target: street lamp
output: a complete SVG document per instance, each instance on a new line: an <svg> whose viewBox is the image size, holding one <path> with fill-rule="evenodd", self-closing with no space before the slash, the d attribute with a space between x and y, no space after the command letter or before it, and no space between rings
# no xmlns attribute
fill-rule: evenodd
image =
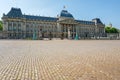
<svg viewBox="0 0 120 80"><path fill-rule="evenodd" d="M34 28L33 35L33 40L36 40L36 32Z"/></svg>

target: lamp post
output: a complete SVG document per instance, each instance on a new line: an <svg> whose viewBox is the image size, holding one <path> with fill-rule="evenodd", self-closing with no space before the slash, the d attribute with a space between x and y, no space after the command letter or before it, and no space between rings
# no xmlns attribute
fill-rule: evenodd
<svg viewBox="0 0 120 80"><path fill-rule="evenodd" d="M33 34L33 40L36 40L36 33L34 29Z"/></svg>
<svg viewBox="0 0 120 80"><path fill-rule="evenodd" d="M42 40L42 29L40 29L39 34L39 39Z"/></svg>
<svg viewBox="0 0 120 80"><path fill-rule="evenodd" d="M76 33L75 40L79 40L79 34L78 36L79 31L78 33L78 27L76 25Z"/></svg>
<svg viewBox="0 0 120 80"><path fill-rule="evenodd" d="M78 35L76 31L76 33L75 40L79 40L79 36Z"/></svg>
<svg viewBox="0 0 120 80"><path fill-rule="evenodd" d="M52 38L52 34L53 33L49 32L49 40L53 39Z"/></svg>

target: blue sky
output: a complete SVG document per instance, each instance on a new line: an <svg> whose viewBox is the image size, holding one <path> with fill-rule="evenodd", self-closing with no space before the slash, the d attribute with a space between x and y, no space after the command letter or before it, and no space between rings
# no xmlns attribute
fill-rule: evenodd
<svg viewBox="0 0 120 80"><path fill-rule="evenodd" d="M116 27L120 29L120 0L0 0L1 4L0 5L0 17L2 17L3 13L7 14L11 8L12 7L14 7L21 8L22 12L23 13L32 15L36 15L47 16L56 17L58 13L59 15L61 11L62 10L64 5L65 5L67 10L72 14L73 14L73 15L75 19L84 20L92 20L94 18L100 18L103 23L107 25L110 23L112 23L114 27Z"/></svg>

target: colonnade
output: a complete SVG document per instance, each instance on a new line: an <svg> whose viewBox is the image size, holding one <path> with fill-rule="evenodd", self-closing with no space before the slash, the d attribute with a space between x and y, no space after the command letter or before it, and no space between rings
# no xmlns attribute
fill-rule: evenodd
<svg viewBox="0 0 120 80"><path fill-rule="evenodd" d="M70 38L68 37L74 38L76 33L76 25L74 24L61 24L61 32L65 33L64 34L65 39L66 38Z"/></svg>

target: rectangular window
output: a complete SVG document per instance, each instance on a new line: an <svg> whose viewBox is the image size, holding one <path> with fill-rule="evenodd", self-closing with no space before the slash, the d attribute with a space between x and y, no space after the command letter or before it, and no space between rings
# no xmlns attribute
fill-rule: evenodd
<svg viewBox="0 0 120 80"><path fill-rule="evenodd" d="M12 26L8 26L8 31L12 31Z"/></svg>

